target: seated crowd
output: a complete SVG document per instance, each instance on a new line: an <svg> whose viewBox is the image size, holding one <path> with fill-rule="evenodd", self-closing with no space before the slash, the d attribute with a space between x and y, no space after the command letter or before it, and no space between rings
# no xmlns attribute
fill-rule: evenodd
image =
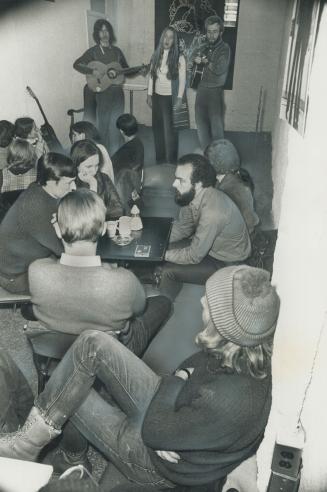
<svg viewBox="0 0 327 492"><path fill-rule="evenodd" d="M5 349L0 349L0 457L38 461L42 450L54 439L60 452L52 460L50 452L43 453L59 474L76 463L91 468L86 457L89 442L139 490L205 490L222 491L227 475L255 453L262 439L271 406L271 360L273 337L279 313L279 299L267 271L245 264L251 253L251 239L259 222L255 209L251 176L241 167L239 154L233 144L226 139L214 140L203 154L185 154L176 163L174 183L175 201L180 207L179 216L173 223L164 262L152 272L157 287L146 288L131 267L103 261L97 253L98 242L107 230L107 221L129 213L135 197L140 195L144 163L144 147L138 135L138 125L134 116L125 113L118 118L117 125L126 142L110 157L94 125L86 121L73 124L70 131L71 149L61 153L51 152L32 118L19 118L14 124L0 120L0 179L1 199L5 212L0 225L0 286L11 293L31 295L31 302L21 310L29 328L37 327L40 333L53 333L66 348L66 336L71 337L68 346L45 386L34 400L29 383ZM201 299L203 324L195 340L197 350L170 375L159 376L141 359L150 343L172 314L175 300L185 283L204 285L204 294Z"/></svg>

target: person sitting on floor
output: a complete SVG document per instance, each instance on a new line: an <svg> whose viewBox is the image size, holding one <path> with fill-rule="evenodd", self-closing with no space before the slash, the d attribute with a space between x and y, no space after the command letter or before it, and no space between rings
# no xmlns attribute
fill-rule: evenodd
<svg viewBox="0 0 327 492"><path fill-rule="evenodd" d="M241 168L240 159L239 155L234 145L229 140L221 139L212 142L206 149L205 154L216 171L217 179L217 188L227 194L237 205L247 225L250 235L254 232L255 227L259 224L259 218L255 211L253 195L254 187L252 180L249 174L246 170Z"/></svg>
<svg viewBox="0 0 327 492"><path fill-rule="evenodd" d="M10 122L6 120L1 120L0 123L0 169L6 168L7 164L7 158L9 147L10 144L14 136L15 131L14 130L14 125Z"/></svg>
<svg viewBox="0 0 327 492"><path fill-rule="evenodd" d="M224 193L214 188L216 181L216 175L215 171L206 158L197 154L188 154L179 159L176 170L173 185L176 194L175 199L181 207L179 218L174 223L171 231L169 248L165 255L166 262L161 271L160 291L174 299L182 287L182 282L200 284L204 284L210 275L220 268L244 261L251 253L251 244L247 228L243 218L239 210L232 200Z"/></svg>
<svg viewBox="0 0 327 492"><path fill-rule="evenodd" d="M19 459L35 460L43 447L54 437L60 434L62 427L69 418L79 429L130 481L160 489L169 489L177 485L197 486L212 483L220 490L227 474L255 453L263 437L271 406L271 360L272 340L279 312L279 298L269 280L269 272L244 265L222 268L206 281L205 294L201 301L203 308L203 328L195 339L200 350L184 361L172 375L160 377L113 337L102 332L89 330L81 334L54 371L44 390L38 397L23 427L17 432L1 435L0 440L0 456ZM104 399L91 389L96 379L100 379L109 397Z"/></svg>
<svg viewBox="0 0 327 492"><path fill-rule="evenodd" d="M37 168L37 178L36 183L32 183L18 198L9 210L0 225L0 286L13 293L29 293L27 269L30 263L37 259L47 257L53 254L59 256L63 250L62 244L57 237L51 223L52 214L57 211L58 199L75 188L76 169L72 161L68 157L55 153L44 154L38 161Z"/></svg>
<svg viewBox="0 0 327 492"><path fill-rule="evenodd" d="M112 158L116 182L116 187L125 209L127 211L132 207L133 203L139 200L144 162L144 146L137 134L138 130L138 126L136 118L130 114L123 114L117 119L116 126L121 131L126 143L116 151Z"/></svg>
<svg viewBox="0 0 327 492"><path fill-rule="evenodd" d="M115 183L113 167L112 162L109 155L107 150L103 144L102 146L100 135L96 127L91 123L87 121L80 121L73 124L70 129L70 139L72 144L78 141L83 140L90 140L94 142L100 150L102 157L102 167L101 171L109 176L113 183Z"/></svg>
<svg viewBox="0 0 327 492"><path fill-rule="evenodd" d="M15 120L15 137L17 137L28 141L35 149L36 155L38 159L40 157L49 151L49 148L44 140L40 129L36 126L35 122L32 118L28 117L22 117Z"/></svg>
<svg viewBox="0 0 327 492"><path fill-rule="evenodd" d="M89 190L82 188L66 195L60 202L58 209L58 221L55 225L56 233L63 243L64 251L59 261L53 258L48 258L35 261L29 268L29 282L34 315L45 329L76 335L87 329L94 329L117 334L119 339L138 355L142 355L150 341L170 314L171 302L164 295L146 299L143 287L133 273L123 268L117 268L108 264L102 264L100 257L96 255L97 241L106 231L105 217L106 211L103 201L97 194Z"/></svg>
<svg viewBox="0 0 327 492"><path fill-rule="evenodd" d="M103 200L107 210L107 220L116 219L123 215L124 210L119 196L116 189L108 175L102 172L102 155L96 144L90 140L77 141L72 147L71 152L71 157L77 169L76 187L79 188L84 187L96 192Z"/></svg>

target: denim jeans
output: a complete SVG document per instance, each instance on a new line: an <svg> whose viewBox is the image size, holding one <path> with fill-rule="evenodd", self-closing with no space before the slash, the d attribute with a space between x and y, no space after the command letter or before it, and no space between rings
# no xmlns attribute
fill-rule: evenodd
<svg viewBox="0 0 327 492"><path fill-rule="evenodd" d="M173 488L173 484L158 474L151 462L147 449L142 440L141 429L145 413L160 383L160 378L142 361L111 335L98 331L85 331L76 340L55 370L45 389L36 400L35 404L47 422L60 430L69 417L84 436L107 457L130 480L136 483L156 487L169 487ZM105 401L92 387L97 377L102 382L109 397Z"/></svg>
<svg viewBox="0 0 327 492"><path fill-rule="evenodd" d="M8 353L4 350L0 348L0 433L4 433L13 432L17 430L19 426L23 425L30 410L33 404L34 397L26 379Z"/></svg>
<svg viewBox="0 0 327 492"><path fill-rule="evenodd" d="M169 298L163 295L147 298L145 311L140 315L132 318L118 337L120 341L141 358L148 346L161 327L167 320L171 313L172 309L172 304ZM40 353L59 360L77 337L67 333L57 332L50 330L39 323L32 310L32 304L26 304L28 305L20 310L25 319L31 322L27 324L26 333L31 340L36 353Z"/></svg>
<svg viewBox="0 0 327 492"><path fill-rule="evenodd" d="M124 113L124 94L122 88L118 86L111 86L104 91L96 94L96 100L97 126L103 143L107 149L110 155L113 155L123 143L123 138L119 130L116 126L116 122L119 116Z"/></svg>
<svg viewBox="0 0 327 492"><path fill-rule="evenodd" d="M224 124L223 120L224 116L223 91L221 87L208 88L200 86L197 90L195 105L195 116L199 140L202 149L205 150L210 143L214 140L224 138Z"/></svg>

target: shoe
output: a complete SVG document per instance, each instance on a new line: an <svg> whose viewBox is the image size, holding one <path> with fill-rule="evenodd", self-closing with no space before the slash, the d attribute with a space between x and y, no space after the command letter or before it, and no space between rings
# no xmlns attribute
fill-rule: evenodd
<svg viewBox="0 0 327 492"><path fill-rule="evenodd" d="M53 473L56 475L60 475L70 468L74 466L81 465L88 470L89 473L92 474L92 466L87 456L87 448L80 453L76 453L70 452L60 447L60 444L57 448L47 453L45 457L41 462L45 464L49 464L53 466Z"/></svg>
<svg viewBox="0 0 327 492"><path fill-rule="evenodd" d="M32 407L31 411L22 428L15 432L4 434L0 434L0 456L8 458L25 460L28 461L35 461L44 446L61 433L61 430L57 430L53 427L45 422L45 421L36 407Z"/></svg>

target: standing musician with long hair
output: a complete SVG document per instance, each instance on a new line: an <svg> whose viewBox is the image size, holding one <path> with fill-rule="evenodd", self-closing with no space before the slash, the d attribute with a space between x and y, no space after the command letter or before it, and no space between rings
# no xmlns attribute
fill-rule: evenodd
<svg viewBox="0 0 327 492"><path fill-rule="evenodd" d="M88 120L96 124L101 136L102 141L111 155L120 147L123 142L122 136L116 126L116 120L124 111L124 94L121 85L111 85L102 92L93 93L86 84L84 91L84 119ZM96 45L87 50L83 55L74 62L73 67L82 74L92 74L96 77L100 77L98 71L87 66L91 61L99 61L106 65L117 61L123 69L129 67L122 52L117 46L113 46L115 38L112 26L106 19L99 19L94 23L93 37Z"/></svg>
<svg viewBox="0 0 327 492"><path fill-rule="evenodd" d="M153 110L153 128L157 163L176 163L178 146L177 135L173 125L173 106L175 105L176 110L181 109L186 81L186 62L184 57L179 50L178 37L176 32L172 27L168 27L162 32L159 43L152 56L148 90L148 96L147 101L149 105Z"/></svg>

